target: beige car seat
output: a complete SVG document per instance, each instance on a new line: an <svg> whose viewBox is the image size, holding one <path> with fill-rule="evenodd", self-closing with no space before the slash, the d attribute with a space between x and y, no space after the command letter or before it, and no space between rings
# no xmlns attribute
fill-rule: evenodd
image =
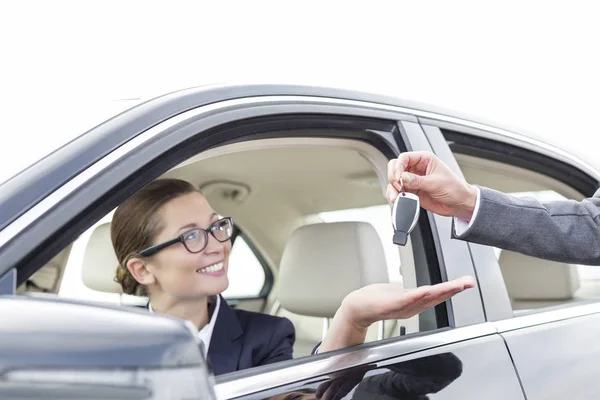
<svg viewBox="0 0 600 400"><path fill-rule="evenodd" d="M293 233L283 253L275 290L276 301L272 314L288 317L296 328L295 358L309 355L313 349L322 339L330 321L334 316L345 296L351 292L369 284L389 282L386 260L382 244L376 231L370 224L363 222L336 222L334 223L317 223L301 227ZM368 333L367 342L391 336L396 325L394 320L372 325Z"/></svg>

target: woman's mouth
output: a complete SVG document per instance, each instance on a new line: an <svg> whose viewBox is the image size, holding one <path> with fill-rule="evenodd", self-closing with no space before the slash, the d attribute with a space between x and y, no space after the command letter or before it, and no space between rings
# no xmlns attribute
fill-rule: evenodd
<svg viewBox="0 0 600 400"><path fill-rule="evenodd" d="M224 267L224 263L223 262L219 262L208 266L203 268L197 269L196 272L204 274L218 274L218 273L223 271Z"/></svg>

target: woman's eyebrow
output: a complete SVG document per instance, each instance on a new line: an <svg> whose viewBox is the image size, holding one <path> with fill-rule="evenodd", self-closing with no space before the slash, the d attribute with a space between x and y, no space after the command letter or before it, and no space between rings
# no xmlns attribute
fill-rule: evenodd
<svg viewBox="0 0 600 400"><path fill-rule="evenodd" d="M197 224L193 223L189 223L181 227L176 231L179 232L185 229L196 228L198 227Z"/></svg>
<svg viewBox="0 0 600 400"><path fill-rule="evenodd" d="M185 229L198 228L198 225L195 223L189 223L179 228L176 233L177 233ZM219 219L220 217L219 213L213 212L210 218L210 221L212 221L216 218Z"/></svg>

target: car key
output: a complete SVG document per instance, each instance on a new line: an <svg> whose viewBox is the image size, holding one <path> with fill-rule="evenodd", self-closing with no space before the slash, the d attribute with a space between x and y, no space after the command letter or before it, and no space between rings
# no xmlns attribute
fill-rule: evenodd
<svg viewBox="0 0 600 400"><path fill-rule="evenodd" d="M409 234L410 234L416 225L420 214L420 202L418 196L401 190L393 204L392 213L392 221L394 232L393 240L394 244L403 246L407 243Z"/></svg>

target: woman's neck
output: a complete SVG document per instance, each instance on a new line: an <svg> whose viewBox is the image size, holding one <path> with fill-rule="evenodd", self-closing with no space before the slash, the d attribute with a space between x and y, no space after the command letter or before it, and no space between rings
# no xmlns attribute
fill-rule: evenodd
<svg viewBox="0 0 600 400"><path fill-rule="evenodd" d="M153 311L173 316L190 321L200 330L209 323L208 306L208 298L204 297L193 299L188 299L184 300L178 299L170 299L165 295L157 295L152 297L150 301Z"/></svg>

